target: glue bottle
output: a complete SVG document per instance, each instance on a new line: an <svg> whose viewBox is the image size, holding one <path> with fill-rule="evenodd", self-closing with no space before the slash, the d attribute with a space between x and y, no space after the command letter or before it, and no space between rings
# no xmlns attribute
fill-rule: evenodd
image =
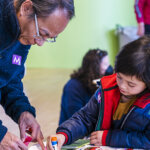
<svg viewBox="0 0 150 150"><path fill-rule="evenodd" d="M51 140L52 146L54 150L57 150L57 137L52 137Z"/></svg>

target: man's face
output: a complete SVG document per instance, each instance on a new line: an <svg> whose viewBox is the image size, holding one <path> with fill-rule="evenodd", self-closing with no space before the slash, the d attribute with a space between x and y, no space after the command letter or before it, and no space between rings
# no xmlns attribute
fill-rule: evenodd
<svg viewBox="0 0 150 150"><path fill-rule="evenodd" d="M56 9L54 12L47 17L43 18L39 18L37 17L39 33L40 37L41 36L43 40L38 40L34 37L37 35L37 31L35 23L35 19L30 20L27 16L23 16L17 20L19 20L19 22L21 30L21 34L19 38L19 40L22 44L27 45L33 45L37 44L38 46L42 46L44 44L45 40L52 38L57 37L59 33L60 33L64 30L67 25L69 21L69 20L66 16L66 12L64 10L60 9Z"/></svg>

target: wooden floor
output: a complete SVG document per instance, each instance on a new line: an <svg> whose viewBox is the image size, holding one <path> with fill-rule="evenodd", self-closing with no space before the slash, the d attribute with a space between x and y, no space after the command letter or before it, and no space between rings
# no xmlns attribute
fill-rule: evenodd
<svg viewBox="0 0 150 150"><path fill-rule="evenodd" d="M60 103L62 91L64 85L67 81L72 70L50 69L27 69L26 74L23 80L25 93L29 98L32 105L36 108L37 114L37 119L40 124L45 138L50 134L54 134L56 129L58 125L58 121L60 109ZM12 120L5 115L1 107L0 109L0 119L4 120L3 121L3 124L8 127L9 131L19 136L19 132L18 127Z"/></svg>

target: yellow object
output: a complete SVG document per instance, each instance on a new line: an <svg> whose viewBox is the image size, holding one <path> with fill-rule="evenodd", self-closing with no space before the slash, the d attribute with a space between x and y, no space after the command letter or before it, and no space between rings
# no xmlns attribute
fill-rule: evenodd
<svg viewBox="0 0 150 150"><path fill-rule="evenodd" d="M116 111L113 116L113 120L121 120L121 118L123 115L128 113L129 109L134 102L135 101L135 97L134 99L132 99L128 102L123 102L125 103L121 102L119 103L117 108Z"/></svg>

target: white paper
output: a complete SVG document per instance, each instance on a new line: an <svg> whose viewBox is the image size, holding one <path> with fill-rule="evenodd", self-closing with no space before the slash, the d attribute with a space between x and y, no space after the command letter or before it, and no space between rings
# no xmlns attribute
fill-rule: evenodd
<svg viewBox="0 0 150 150"><path fill-rule="evenodd" d="M36 144L32 146L28 149L31 150L42 150L39 144ZM46 146L46 142L44 142L45 147Z"/></svg>

